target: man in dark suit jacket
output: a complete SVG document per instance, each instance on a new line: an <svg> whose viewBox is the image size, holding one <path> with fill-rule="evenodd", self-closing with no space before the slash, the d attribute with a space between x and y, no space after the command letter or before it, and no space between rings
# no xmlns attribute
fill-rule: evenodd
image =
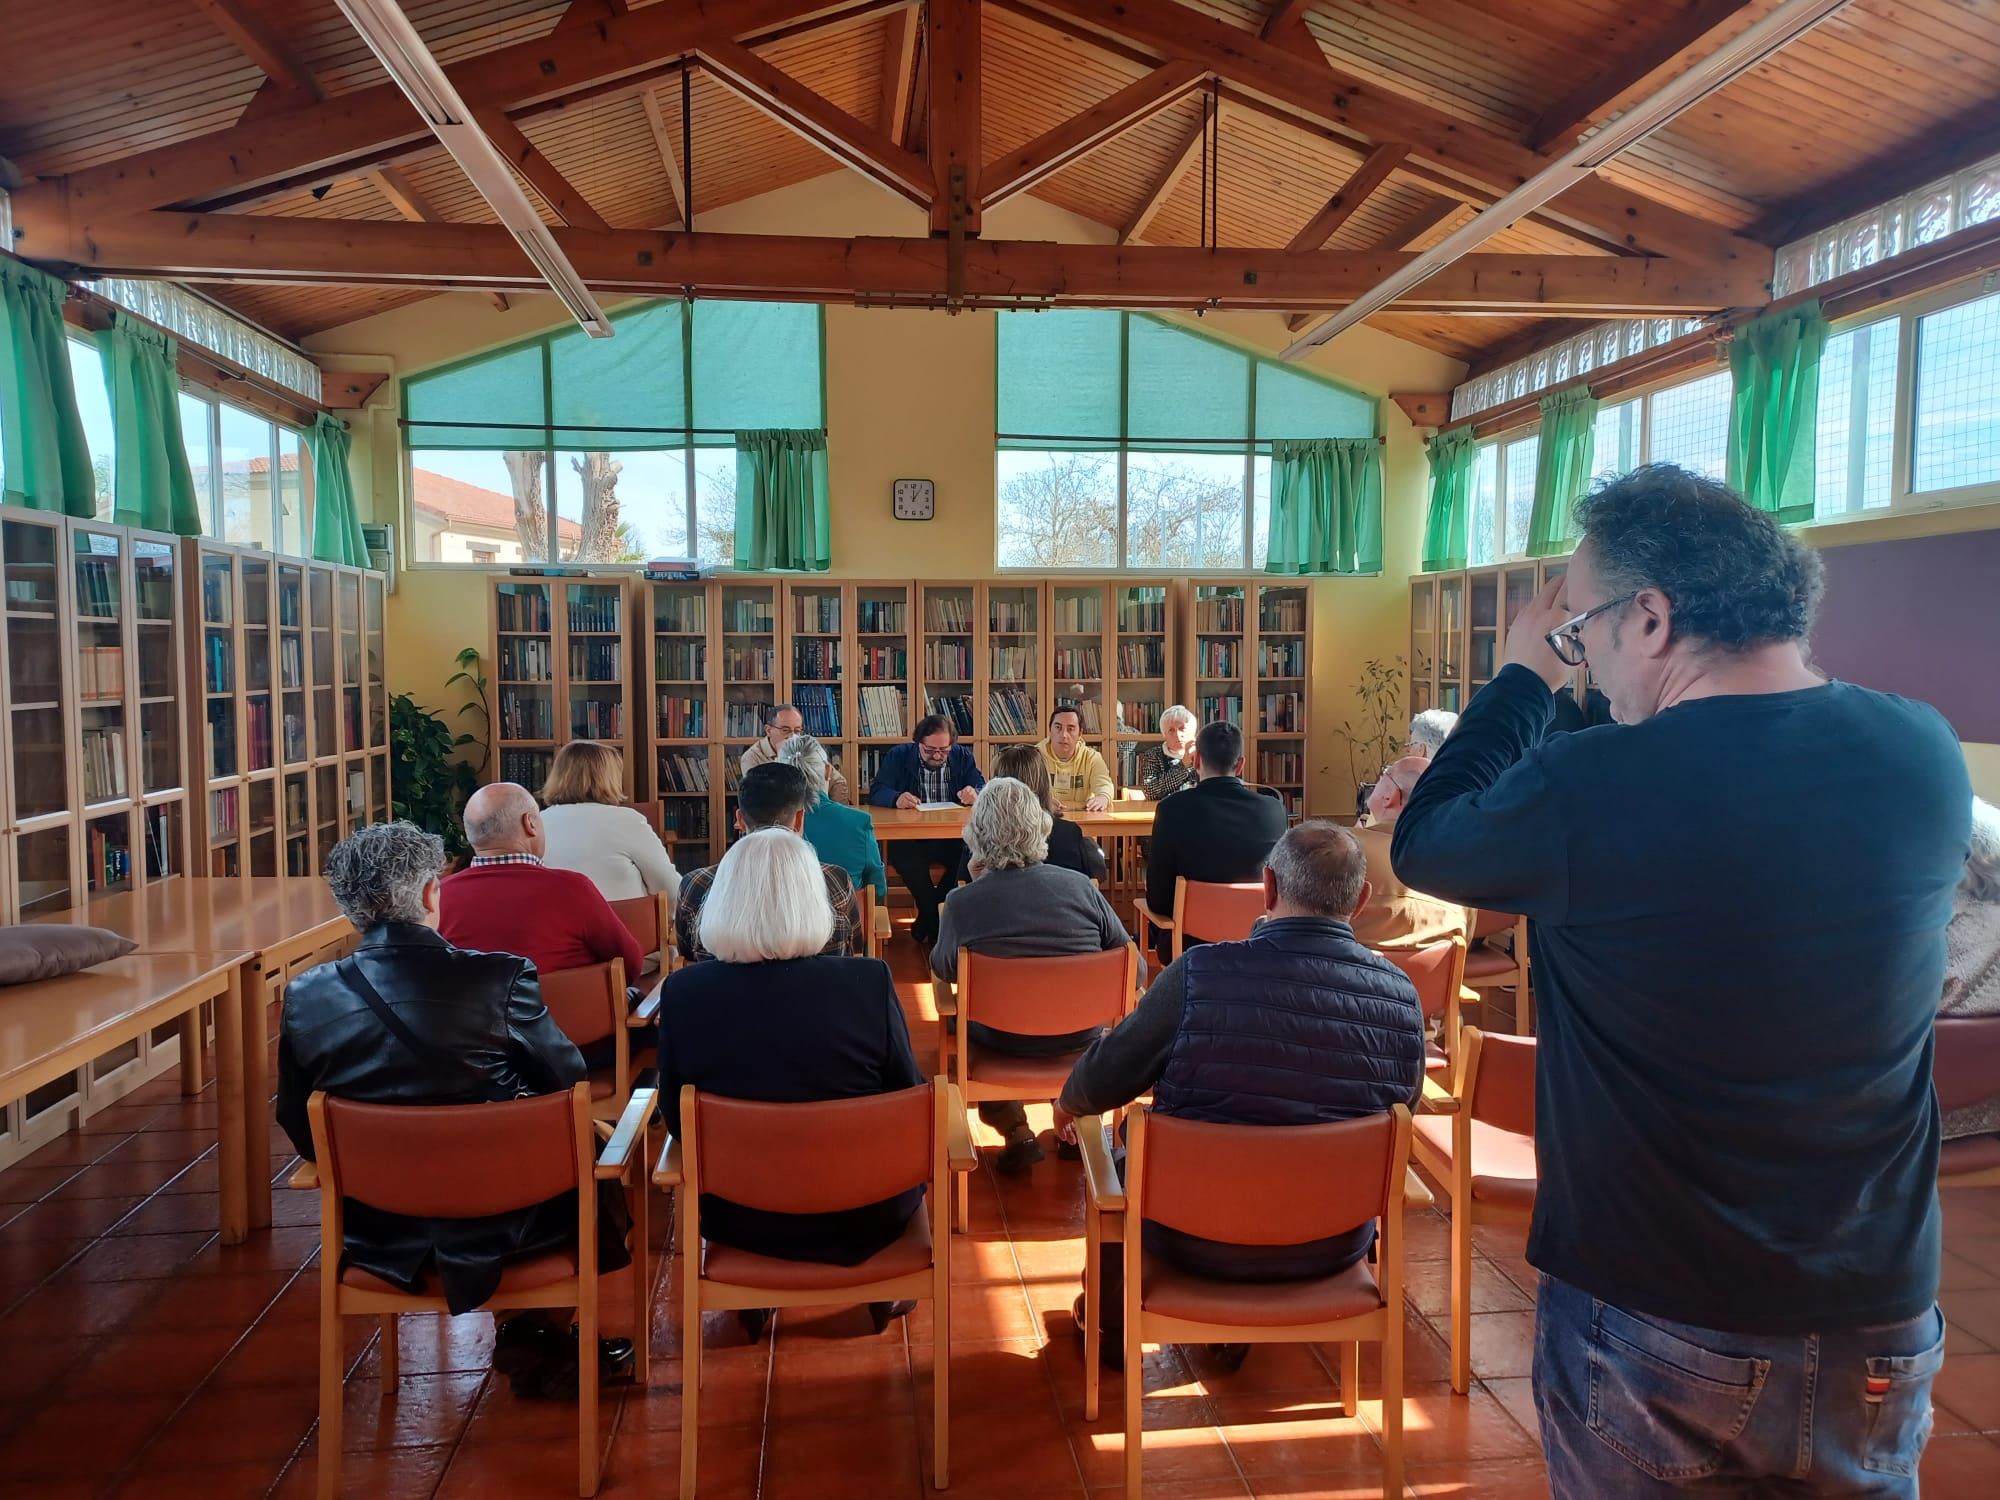
<svg viewBox="0 0 2000 1500"><path fill-rule="evenodd" d="M1244 744L1241 730L1220 720L1203 727L1197 737L1198 783L1158 805L1146 859L1146 904L1155 913L1164 917L1172 914L1177 876L1202 882L1225 883L1260 880L1267 855L1288 828L1283 802L1243 782ZM1170 939L1163 933L1155 945L1162 961L1171 955Z"/></svg>
<svg viewBox="0 0 2000 1500"><path fill-rule="evenodd" d="M869 801L872 806L914 808L928 802L955 802L969 807L985 781L971 752L959 745L949 720L934 713L917 722L911 742L886 751L871 785ZM958 882L963 844L958 838L931 840L890 840L885 843L886 861L912 893L918 911L911 934L920 944L935 940L941 903ZM933 863L944 866L942 878L934 881L930 872Z"/></svg>

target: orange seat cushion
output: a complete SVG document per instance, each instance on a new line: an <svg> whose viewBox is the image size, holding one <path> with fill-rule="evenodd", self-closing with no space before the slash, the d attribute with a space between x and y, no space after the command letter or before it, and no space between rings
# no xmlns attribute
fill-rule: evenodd
<svg viewBox="0 0 2000 1500"><path fill-rule="evenodd" d="M1015 1091L1024 1099L1058 1099L1081 1051L1049 1057L1024 1057L998 1051L976 1042L971 1044L968 1056L968 1080L974 1084Z"/></svg>
<svg viewBox="0 0 2000 1500"><path fill-rule="evenodd" d="M1449 1069L1450 1059L1436 1043L1427 1041L1425 1055L1425 1070L1427 1074L1442 1073Z"/></svg>
<svg viewBox="0 0 2000 1500"><path fill-rule="evenodd" d="M1527 1209L1534 1205L1537 1185L1537 1169L1533 1137L1473 1120L1472 1125L1473 1199L1500 1207ZM1426 1114L1413 1117L1412 1131L1449 1165L1453 1151L1452 1117Z"/></svg>
<svg viewBox="0 0 2000 1500"><path fill-rule="evenodd" d="M1381 1293L1371 1269L1365 1260L1331 1277L1300 1281L1249 1283L1219 1281L1189 1273L1148 1254L1143 1265L1143 1308L1148 1313L1189 1321L1258 1327L1283 1327L1324 1322L1364 1314L1380 1307Z"/></svg>
<svg viewBox="0 0 2000 1500"><path fill-rule="evenodd" d="M612 1098L616 1093L615 1071L608 1069L594 1071L588 1075L591 1100L596 1101Z"/></svg>
<svg viewBox="0 0 2000 1500"><path fill-rule="evenodd" d="M1941 1177L2000 1168L2000 1134L1983 1134L1943 1142L1938 1170Z"/></svg>
<svg viewBox="0 0 2000 1500"><path fill-rule="evenodd" d="M848 1266L773 1258L711 1242L705 1242L703 1279L735 1286L783 1291L838 1291L913 1274L930 1268L933 1260L929 1214L921 1209L912 1215L899 1239L861 1264Z"/></svg>
<svg viewBox="0 0 2000 1500"><path fill-rule="evenodd" d="M1465 962L1464 977L1468 984L1478 979L1490 979L1504 976L1511 978L1516 974L1518 966L1514 956L1501 950L1481 947L1476 947L1469 951Z"/></svg>
<svg viewBox="0 0 2000 1500"><path fill-rule="evenodd" d="M570 1248L508 1262L503 1268L495 1294L519 1293L554 1284L578 1276L578 1260L575 1248ZM349 1266L340 1273L343 1287L363 1291L409 1295L404 1288L357 1267ZM428 1289L420 1295L433 1294Z"/></svg>

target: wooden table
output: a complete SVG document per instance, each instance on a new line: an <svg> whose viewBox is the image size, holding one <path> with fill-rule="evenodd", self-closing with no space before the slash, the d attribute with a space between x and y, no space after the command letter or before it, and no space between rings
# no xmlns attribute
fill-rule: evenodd
<svg viewBox="0 0 2000 1500"><path fill-rule="evenodd" d="M169 1021L181 1020L183 1037L190 1035L203 1004L214 1000L217 1029L219 1199L221 1236L226 1243L240 1243L248 1233L249 1121L242 1075L241 988L248 952L226 948L216 952L131 954L61 978L0 989L0 1099L24 1096Z"/></svg>
<svg viewBox="0 0 2000 1500"><path fill-rule="evenodd" d="M883 808L871 806L868 810L878 841L885 843L900 840L958 838L970 816L970 808L918 809ZM1151 832L1157 807L1156 802L1114 802L1105 811L1067 813L1063 816L1096 839L1143 837Z"/></svg>
<svg viewBox="0 0 2000 1500"><path fill-rule="evenodd" d="M227 1046L220 1007L217 1014L218 1086L233 1076L250 1113L262 1121L271 1098L269 1009L293 976L346 950L356 935L322 882L259 877L246 879L175 878L92 900L85 906L35 920L109 928L138 942L140 954L216 955L233 952L243 970ZM271 1184L267 1152L253 1150L242 1163L250 1227L268 1227L271 1221ZM186 1021L183 1026L183 1080L199 1080L201 1051L198 1023ZM224 1072L224 1057L233 1047L232 1073Z"/></svg>

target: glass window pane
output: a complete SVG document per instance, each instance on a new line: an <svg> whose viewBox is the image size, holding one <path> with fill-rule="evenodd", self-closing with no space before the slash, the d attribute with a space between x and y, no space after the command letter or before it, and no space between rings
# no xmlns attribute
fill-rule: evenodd
<svg viewBox="0 0 2000 1500"><path fill-rule="evenodd" d="M550 343L554 443L577 449L658 448L677 441L677 436L628 429L683 427L688 423L683 356L684 308L680 301L663 301L614 317L615 335L608 339L593 339L577 328L558 335ZM566 430L567 426L606 429L590 433Z"/></svg>
<svg viewBox="0 0 2000 1500"><path fill-rule="evenodd" d="M205 531L213 536L218 533L218 521L216 503L211 404L182 392L178 398L182 438Z"/></svg>
<svg viewBox="0 0 2000 1500"><path fill-rule="evenodd" d="M1539 441L1539 433L1505 444L1505 556L1522 556L1526 551L1534 497Z"/></svg>
<svg viewBox="0 0 2000 1500"><path fill-rule="evenodd" d="M302 556L307 555L307 510L305 477L311 462L310 452L301 433L280 429L279 436L281 465L278 492L279 514L279 550L289 555Z"/></svg>
<svg viewBox="0 0 2000 1500"><path fill-rule="evenodd" d="M515 450L509 452L419 451L411 453L410 557L419 561L504 564L546 560L546 473L543 453Z"/></svg>
<svg viewBox="0 0 2000 1500"><path fill-rule="evenodd" d="M1271 459L1264 454L1253 458L1252 477L1253 496L1252 507L1252 569L1260 571L1265 568L1268 558L1270 498L1271 486Z"/></svg>
<svg viewBox="0 0 2000 1500"><path fill-rule="evenodd" d="M1126 566L1137 568L1210 569L1242 567L1246 453L1199 453L1181 452L1132 452L1127 461L1127 509Z"/></svg>
<svg viewBox="0 0 2000 1500"><path fill-rule="evenodd" d="M1829 339L1821 360L1817 418L1815 516L1821 518L1889 505L1896 395L1899 320L1888 319L1843 332Z"/></svg>
<svg viewBox="0 0 2000 1500"><path fill-rule="evenodd" d="M1111 452L1001 452L998 456L998 496L999 564L1004 567L1108 567L1116 565L1118 463Z"/></svg>
<svg viewBox="0 0 2000 1500"><path fill-rule="evenodd" d="M1651 438L1648 462L1673 462L1695 473L1721 480L1726 479L1728 428L1733 379L1728 371L1719 372L1692 382L1655 393L1651 398Z"/></svg>
<svg viewBox="0 0 2000 1500"><path fill-rule="evenodd" d="M1923 317L1917 327L1912 490L1920 493L2000 481L2000 295L1993 295Z"/></svg>
<svg viewBox="0 0 2000 1500"><path fill-rule="evenodd" d="M736 483L736 452L734 448L697 449L695 466L696 512L696 558L705 566L728 566L734 564L737 494Z"/></svg>
<svg viewBox="0 0 2000 1500"><path fill-rule="evenodd" d="M1469 561L1475 565L1499 560L1501 536L1498 521L1499 443L1487 443L1477 448L1472 478L1469 530Z"/></svg>
<svg viewBox="0 0 2000 1500"><path fill-rule="evenodd" d="M220 408L222 496L222 537L224 541L268 548L273 545L273 493L271 469L273 423L225 403Z"/></svg>
<svg viewBox="0 0 2000 1500"><path fill-rule="evenodd" d="M1116 441L1120 431L1120 313L1072 309L1041 312L1002 312L997 315L998 367L996 430L1005 437L1017 436L1031 442L1055 439L1079 448L1087 440Z"/></svg>
<svg viewBox="0 0 2000 1500"><path fill-rule="evenodd" d="M93 467L97 518L110 519L114 508L115 432L101 354L93 343L73 338L66 340L73 384Z"/></svg>
<svg viewBox="0 0 2000 1500"><path fill-rule="evenodd" d="M645 452L558 451L555 456L559 554L563 559L584 562L635 562L658 556L686 556L686 473L685 450ZM726 453L733 466L734 449Z"/></svg>
<svg viewBox="0 0 2000 1500"><path fill-rule="evenodd" d="M1127 438L1134 442L1175 438L1244 442L1249 436L1250 357L1218 342L1144 316L1134 316L1129 320Z"/></svg>
<svg viewBox="0 0 2000 1500"><path fill-rule="evenodd" d="M730 431L761 428L816 429L825 423L821 384L820 309L812 304L713 301L695 304L693 333L694 427ZM730 445L730 436L703 435L703 444Z"/></svg>
<svg viewBox="0 0 2000 1500"><path fill-rule="evenodd" d="M1261 442L1279 438L1310 438L1325 437L1362 438L1375 436L1375 402L1291 367L1259 359L1256 372L1256 438Z"/></svg>
<svg viewBox="0 0 2000 1500"><path fill-rule="evenodd" d="M1594 430L1594 479L1625 473L1639 464L1641 404L1635 399L1614 405L1601 407L1596 418Z"/></svg>

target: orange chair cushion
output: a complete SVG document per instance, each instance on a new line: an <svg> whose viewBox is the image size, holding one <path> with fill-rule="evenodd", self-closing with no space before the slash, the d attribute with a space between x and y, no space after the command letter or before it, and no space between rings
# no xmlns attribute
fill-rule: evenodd
<svg viewBox="0 0 2000 1500"><path fill-rule="evenodd" d="M1469 951L1465 963L1464 978L1467 983L1484 978L1511 977L1515 975L1518 967L1517 961L1512 955L1496 948L1476 947Z"/></svg>
<svg viewBox="0 0 2000 1500"><path fill-rule="evenodd" d="M588 1076L591 1100L596 1101L612 1098L616 1092L615 1070L604 1069L591 1072Z"/></svg>
<svg viewBox="0 0 2000 1500"><path fill-rule="evenodd" d="M705 1242L703 1279L730 1285L784 1291L838 1291L913 1274L930 1268L933 1262L929 1214L921 1209L912 1215L899 1239L861 1264L848 1266L773 1258L711 1242Z"/></svg>
<svg viewBox="0 0 2000 1500"><path fill-rule="evenodd" d="M2000 1167L2000 1134L1983 1134L1943 1142L1938 1169L1940 1177L1984 1171Z"/></svg>
<svg viewBox="0 0 2000 1500"><path fill-rule="evenodd" d="M1150 1255L1144 1258L1142 1278L1144 1311L1187 1321L1258 1327L1284 1327L1330 1321L1371 1312L1381 1305L1381 1293L1370 1267L1364 1260L1333 1276L1294 1282L1246 1283L1219 1281L1188 1273Z"/></svg>
<svg viewBox="0 0 2000 1500"><path fill-rule="evenodd" d="M1066 1053L1050 1057L1025 1057L998 1051L975 1042L971 1044L967 1059L969 1080L976 1084L1019 1091L1021 1098L1054 1100L1058 1098L1081 1052Z"/></svg>
<svg viewBox="0 0 2000 1500"><path fill-rule="evenodd" d="M1425 1070L1427 1074L1444 1073L1449 1069L1450 1059L1435 1042L1427 1042L1425 1054Z"/></svg>
<svg viewBox="0 0 2000 1500"><path fill-rule="evenodd" d="M1532 1136L1510 1132L1476 1120L1472 1122L1473 1199L1499 1207L1527 1209L1534 1205L1537 1186L1537 1167ZM1413 1116L1412 1129L1431 1150L1450 1164L1453 1147L1453 1117L1428 1114Z"/></svg>
<svg viewBox="0 0 2000 1500"><path fill-rule="evenodd" d="M495 1293L519 1293L554 1284L578 1276L578 1258L574 1247L509 1262L503 1268ZM357 1267L349 1266L342 1271L340 1280L344 1287L363 1291L409 1295L404 1288Z"/></svg>

